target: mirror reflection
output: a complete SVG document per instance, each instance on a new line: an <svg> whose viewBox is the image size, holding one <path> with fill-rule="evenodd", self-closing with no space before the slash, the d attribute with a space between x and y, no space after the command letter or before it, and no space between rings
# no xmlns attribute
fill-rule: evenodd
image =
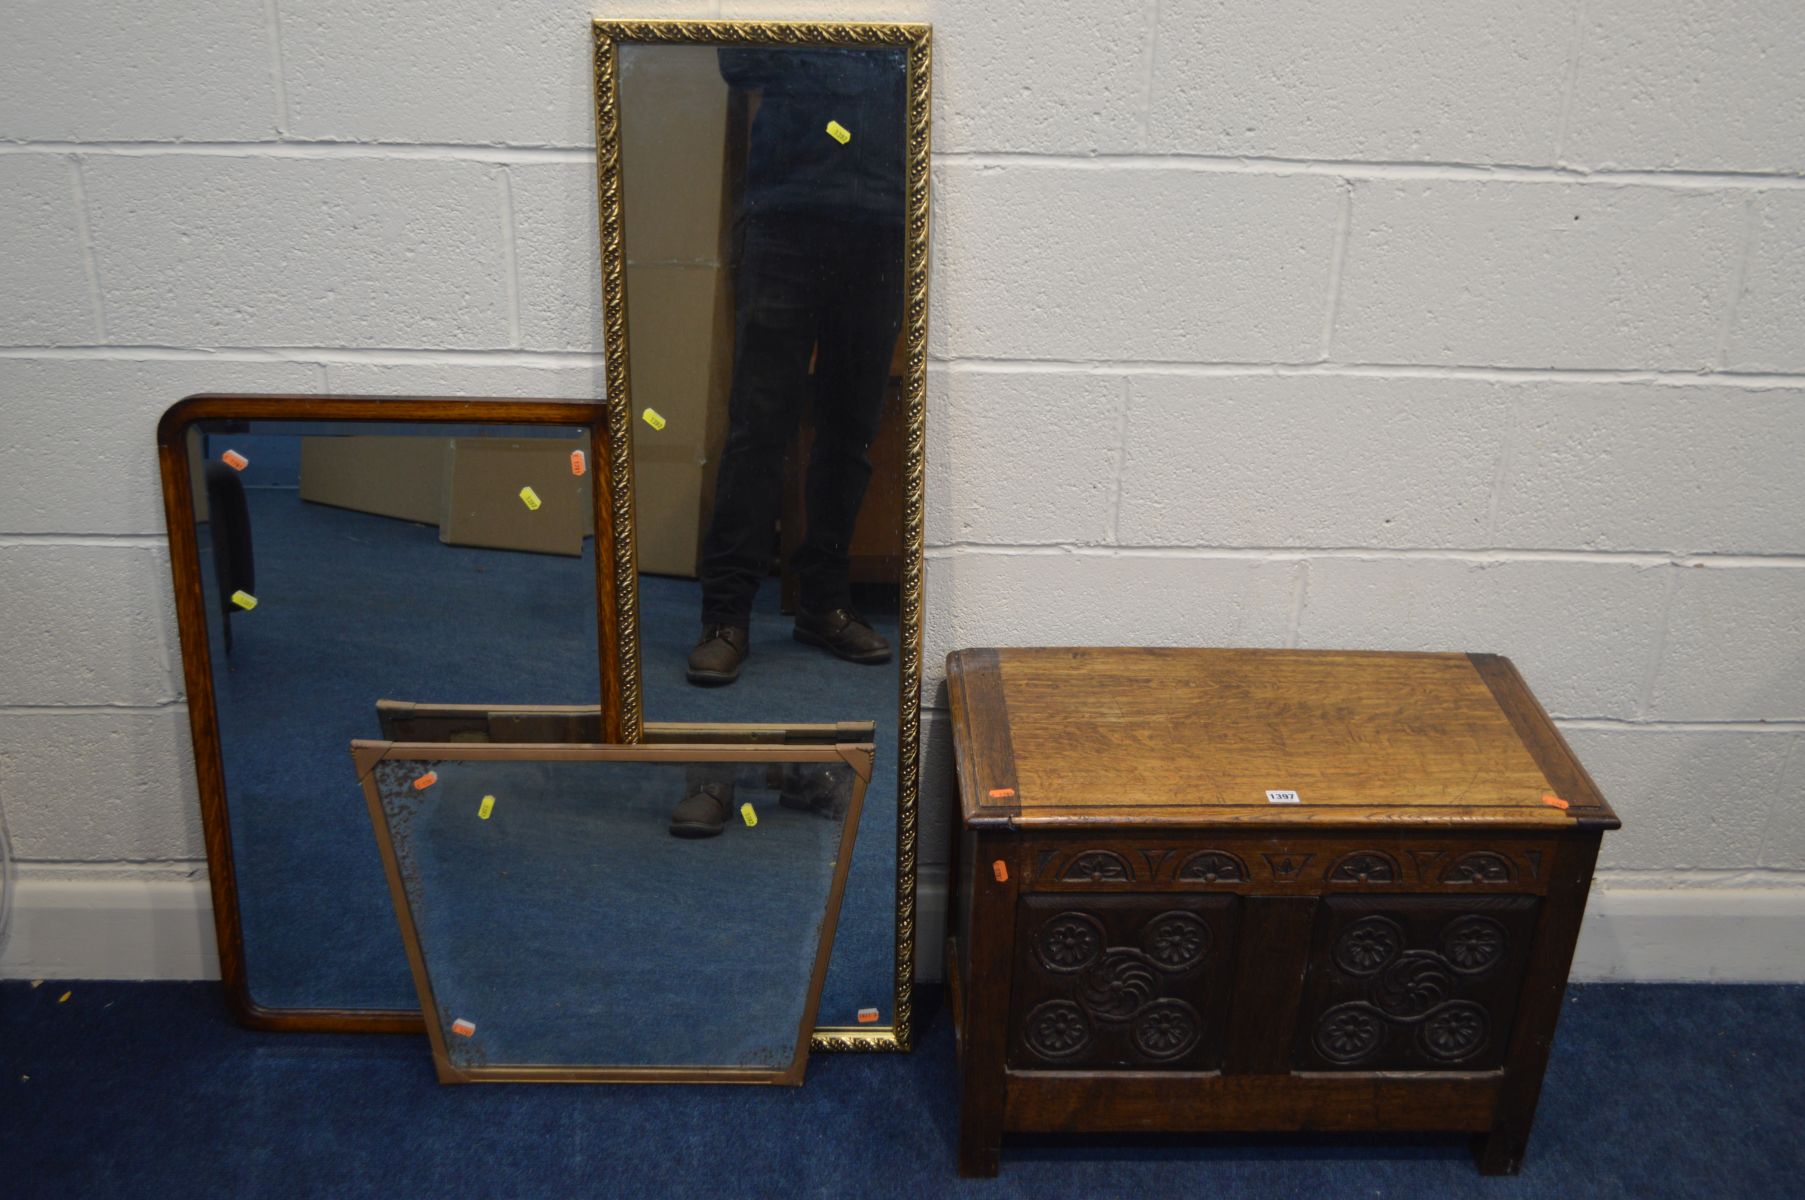
<svg viewBox="0 0 1805 1200"><path fill-rule="evenodd" d="M902 357L906 52L902 49L626 44L619 47L618 74L630 378L635 414L635 496L645 714L664 721L874 721L878 750L842 926L820 1013L823 1026L848 1026L893 1018L896 864L899 597L902 557L905 434ZM669 834L690 842L737 835L730 808L703 787L669 812Z"/></svg>
<svg viewBox="0 0 1805 1200"><path fill-rule="evenodd" d="M197 522L197 546L244 954L250 998L267 1009L416 1010L417 1003L360 790L344 759L348 742L380 733L376 703L385 696L425 694L460 702L512 701L595 706L599 701L596 600L587 462L588 430L576 427L207 420L189 425L186 436Z"/></svg>
<svg viewBox="0 0 1805 1200"><path fill-rule="evenodd" d="M799 1083L864 781L870 748L854 746L765 751L564 746L471 748L361 743L354 747L425 1010L442 1079L610 1078L609 1068L704 1069L678 1078L734 1080L747 1071L773 1082ZM666 829L673 801L705 790L732 805L737 836L698 845L675 842Z"/></svg>

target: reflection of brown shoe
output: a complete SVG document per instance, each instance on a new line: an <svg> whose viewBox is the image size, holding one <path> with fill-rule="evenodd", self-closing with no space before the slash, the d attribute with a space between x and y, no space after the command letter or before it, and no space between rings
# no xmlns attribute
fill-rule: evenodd
<svg viewBox="0 0 1805 1200"><path fill-rule="evenodd" d="M692 684L703 686L719 686L734 683L739 676L741 664L749 652L748 632L745 628L722 624L705 624L701 638L688 657L686 677Z"/></svg>
<svg viewBox="0 0 1805 1200"><path fill-rule="evenodd" d="M728 815L729 805L724 786L717 783L701 784L678 804L670 816L669 831L673 837L694 839L717 836L722 832Z"/></svg>
<svg viewBox="0 0 1805 1200"><path fill-rule="evenodd" d="M793 635L797 641L821 647L840 658L860 664L878 664L890 661L891 649L887 640L875 632L861 616L849 608L840 608L821 614L798 611Z"/></svg>

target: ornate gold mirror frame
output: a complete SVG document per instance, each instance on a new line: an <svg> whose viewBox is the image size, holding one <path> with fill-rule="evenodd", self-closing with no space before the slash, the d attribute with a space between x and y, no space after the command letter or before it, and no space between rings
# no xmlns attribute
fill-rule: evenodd
<svg viewBox="0 0 1805 1200"><path fill-rule="evenodd" d="M926 24L603 20L593 22L598 200L609 454L615 549L615 594L621 601L620 696L623 733L628 741L641 738L644 718L639 636L639 602L633 496L633 413L628 354L627 289L619 98L619 49L623 43L858 48L897 47L906 54L903 262L904 432L900 589L899 700L893 1022L883 1025L816 1027L812 1041L815 1050L909 1050L914 970L923 568L930 145L930 27Z"/></svg>

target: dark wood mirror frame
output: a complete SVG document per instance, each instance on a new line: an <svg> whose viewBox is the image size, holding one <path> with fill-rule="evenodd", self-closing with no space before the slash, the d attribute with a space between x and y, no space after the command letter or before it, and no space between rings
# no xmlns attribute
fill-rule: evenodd
<svg viewBox="0 0 1805 1200"><path fill-rule="evenodd" d="M608 405L597 402L544 399L209 394L184 398L165 412L158 425L158 449L179 635L222 981L234 1015L246 1026L269 1030L420 1033L426 1028L419 1011L339 1008L279 1009L262 1006L252 996L247 972L207 629L206 607L195 527L195 503L185 441L188 428L199 421L313 421L587 427L593 483L601 729L605 742L636 741L639 722L636 702L629 708L622 697L622 612L630 613L634 579L631 558L619 563L614 549L620 518L631 519L629 496L616 500L619 478L610 449Z"/></svg>

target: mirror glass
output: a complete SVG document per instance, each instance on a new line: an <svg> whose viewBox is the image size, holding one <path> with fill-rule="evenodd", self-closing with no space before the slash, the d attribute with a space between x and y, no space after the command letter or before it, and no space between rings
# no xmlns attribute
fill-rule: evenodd
<svg viewBox="0 0 1805 1200"><path fill-rule="evenodd" d="M201 583L249 999L270 1010L417 1010L417 1002L361 793L344 756L352 738L379 736L378 700L422 694L459 702L600 703L590 481L586 427L258 421L195 421L185 432L196 517L197 573Z"/></svg>
<svg viewBox="0 0 1805 1200"><path fill-rule="evenodd" d="M360 755L387 754L363 777L371 817L390 854L390 878L443 1078L607 1078L606 1068L707 1068L697 1079L732 1079L749 1070L770 1081L799 1082L845 867L842 849L864 788L854 765L869 749L824 747L785 762L780 748L755 761L715 761L699 748L387 746L360 744ZM736 836L680 842L666 832L672 807L701 788L724 797L733 809Z"/></svg>
<svg viewBox="0 0 1805 1200"><path fill-rule="evenodd" d="M900 606L907 428L902 357L907 53L902 47L847 48L630 43L619 45L617 71L644 716L653 721L875 722L877 755L819 1018L823 1027L890 1025L895 1015ZM748 832L724 817L715 829L671 826L686 841L743 840Z"/></svg>

